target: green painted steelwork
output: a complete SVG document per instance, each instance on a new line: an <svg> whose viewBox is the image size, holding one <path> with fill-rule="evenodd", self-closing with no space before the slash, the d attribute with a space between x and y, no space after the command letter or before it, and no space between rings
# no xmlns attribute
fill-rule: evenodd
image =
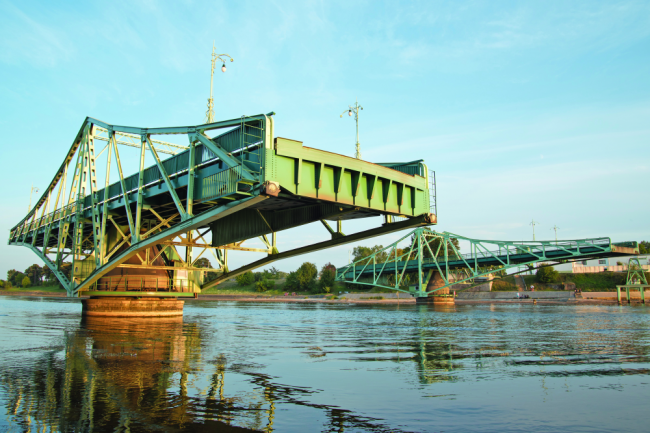
<svg viewBox="0 0 650 433"><path fill-rule="evenodd" d="M185 272L193 291L199 291L201 270L194 265L204 252L211 251L218 263L219 281L235 276L240 270L227 269L227 249L258 251L240 245L248 239L259 238L264 240L269 256L242 268L250 269L277 259L357 240L360 234L343 235L341 221L385 215L387 224L362 232L373 236L437 222L430 188L432 177L423 162L376 164L304 146L301 142L273 137L273 119L270 113L195 126L164 128L142 128L111 125L93 118L86 118L61 166L35 206L10 232L9 244L29 246L46 262L71 296L91 290L101 278L110 278L114 269L123 267L129 276L145 270L165 272L162 278L176 279L179 272ZM324 222L332 240L281 253L276 246L277 232L317 221ZM118 143L140 148L137 173L125 176ZM186 135L187 147L161 141L158 135ZM98 157L104 153L106 171L103 189L97 185ZM147 146L156 164L146 168L144 162ZM107 146L97 154L94 147L97 140L106 141ZM71 261L72 269L69 280L64 274L65 261ZM118 182L109 183L111 170L118 175ZM333 231L326 221L337 222L337 231ZM160 153L173 154L167 160L160 160ZM176 252L176 246L185 246L185 254ZM393 217L402 217L404 221L393 223ZM194 254L193 250L201 248L201 254ZM211 243L204 239L210 233Z"/></svg>
<svg viewBox="0 0 650 433"><path fill-rule="evenodd" d="M467 282L496 272L539 263L554 264L566 261L573 261L585 258L608 257L639 254L637 242L630 243L612 244L609 238L601 238L577 240L521 242L482 240L474 239L446 232L439 233L427 228L418 228L387 247L337 270L337 281L362 285L369 285L409 293L417 297L424 297L450 287L455 284ZM430 290L426 289L435 272L442 278L443 285ZM469 245L470 253L461 254L457 245L459 241ZM410 238L411 244L402 250L397 246Z"/></svg>
<svg viewBox="0 0 650 433"><path fill-rule="evenodd" d="M631 304L630 293L630 289L635 290L639 290L642 302L645 304L645 290L650 288L644 271L640 263L638 258L634 257L629 259L628 264L628 271L625 285L616 285L617 293L617 299L620 304L621 302L621 289L625 289L627 302Z"/></svg>

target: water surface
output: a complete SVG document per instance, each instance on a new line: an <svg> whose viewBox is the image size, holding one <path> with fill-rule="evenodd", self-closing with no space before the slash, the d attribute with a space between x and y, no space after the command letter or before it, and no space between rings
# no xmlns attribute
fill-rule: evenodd
<svg viewBox="0 0 650 433"><path fill-rule="evenodd" d="M650 394L650 316L648 307L610 306L478 305L439 308L411 305L294 304L187 301L183 320L152 319L81 320L78 300L2 297L0 307L0 431L234 431L319 432L582 431L586 432L647 431L645 415Z"/></svg>

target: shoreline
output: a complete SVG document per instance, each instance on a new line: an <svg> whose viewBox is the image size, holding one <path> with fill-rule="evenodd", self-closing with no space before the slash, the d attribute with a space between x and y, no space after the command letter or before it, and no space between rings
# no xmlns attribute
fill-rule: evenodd
<svg viewBox="0 0 650 433"><path fill-rule="evenodd" d="M261 296L208 294L200 295L196 298L185 298L186 302L205 301L243 302L272 303L315 303L338 304L383 304L387 305L416 304L416 298L355 299L327 299L323 297L316 298L301 296ZM494 304L531 304L548 305L618 305L615 293L611 292L583 292L583 296L587 295L587 298L573 298L519 299L515 298L509 299L468 299L456 298L455 305ZM0 296L39 297L67 298L65 293L30 291L14 291L10 292L0 291ZM640 297L631 297L631 305L642 305ZM628 304L624 296L620 305ZM87 296L73 299L87 299ZM588 293L594 293L589 297ZM382 294L372 294L378 296Z"/></svg>

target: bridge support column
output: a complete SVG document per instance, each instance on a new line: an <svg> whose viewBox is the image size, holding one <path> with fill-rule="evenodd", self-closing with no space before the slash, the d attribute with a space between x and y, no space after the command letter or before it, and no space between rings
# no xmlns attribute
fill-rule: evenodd
<svg viewBox="0 0 650 433"><path fill-rule="evenodd" d="M449 287L432 293L425 297L416 297L416 303L420 304L453 305L456 304L452 293L451 295ZM445 285L445 283L439 271L433 271L426 288L427 291L436 289Z"/></svg>
<svg viewBox="0 0 650 433"><path fill-rule="evenodd" d="M88 299L82 299L82 316L123 317L159 317L182 316L184 301L173 298L143 297L142 298L130 297L106 296L92 297Z"/></svg>

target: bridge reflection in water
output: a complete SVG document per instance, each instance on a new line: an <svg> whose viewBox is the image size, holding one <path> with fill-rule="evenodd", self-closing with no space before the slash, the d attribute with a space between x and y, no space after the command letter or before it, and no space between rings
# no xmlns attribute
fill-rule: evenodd
<svg viewBox="0 0 650 433"><path fill-rule="evenodd" d="M182 431L213 432L274 431L276 401L323 411L329 421L323 431L343 432L347 427L357 431L401 431L384 425L380 420L359 415L336 406L312 403L307 399L315 390L275 383L270 376L233 365L232 370L245 375L255 391L228 396L226 374L227 361L223 354L210 361L202 359L202 329L197 323L184 323L182 317L158 318L104 318L91 316L82 318L79 328L66 333L63 346L54 346L40 352L40 360L0 372L0 383L7 398L7 422L18 431L56 431L67 432L120 431ZM446 347L429 344L423 336L410 344L409 355L393 361L416 361L420 383L453 381L451 355ZM201 371L201 366L212 366L211 371Z"/></svg>

